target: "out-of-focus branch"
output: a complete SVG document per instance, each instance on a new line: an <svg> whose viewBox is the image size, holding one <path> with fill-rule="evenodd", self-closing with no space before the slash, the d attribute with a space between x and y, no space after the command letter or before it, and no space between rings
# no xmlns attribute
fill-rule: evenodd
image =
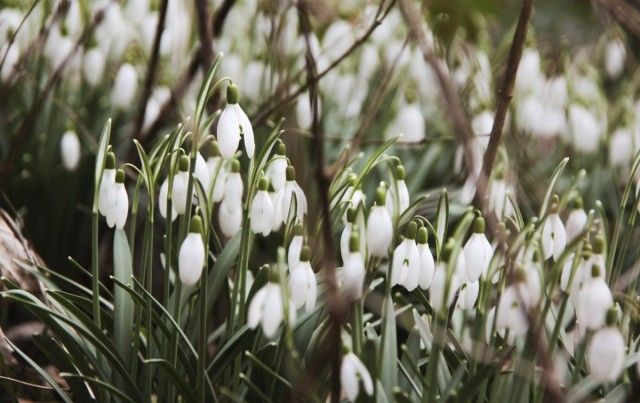
<svg viewBox="0 0 640 403"><path fill-rule="evenodd" d="M142 130L148 101L151 95L152 88L156 78L159 58L161 38L163 33L166 19L168 4L168 0L162 0L160 7L158 21L155 33L151 56L150 57L148 62L147 75L145 83L138 108L137 115L134 127L134 138Z"/></svg>
<svg viewBox="0 0 640 403"><path fill-rule="evenodd" d="M212 29L213 37L219 37L222 33L223 27L228 14L232 8L235 3L235 0L224 0L224 1L215 13L212 24Z"/></svg>
<svg viewBox="0 0 640 403"><path fill-rule="evenodd" d="M330 338L330 352L320 351L318 363L322 361L322 357L330 358L331 363L331 401L335 403L340 402L340 394L341 336L341 328L347 316L348 307L338 288L335 273L335 260L331 227L330 204L328 191L329 187L329 179L325 173L324 160L324 137L320 126L318 98L318 73L310 41L311 26L307 1L298 0L298 9L300 22L306 46L306 51L305 55L307 78L312 115L313 146L315 153L315 176L321 203L323 227L323 245L321 266L325 273L327 284L327 307L331 321Z"/></svg>
<svg viewBox="0 0 640 403"><path fill-rule="evenodd" d="M634 5L622 0L599 0L598 2L622 25L627 29L638 39L640 39L640 11Z"/></svg>
<svg viewBox="0 0 640 403"><path fill-rule="evenodd" d="M496 111L488 145L487 149L484 155L482 169L478 179L475 197L476 202L486 198L486 191L488 179L491 175L493 167L501 141L503 133L503 129L509 104L513 96L513 92L518 68L523 51L525 41L527 32L527 28L532 12L533 0L523 0L521 11L516 27L510 51L508 57L507 65L501 85L497 95L497 100Z"/></svg>
<svg viewBox="0 0 640 403"><path fill-rule="evenodd" d="M209 21L209 14L206 0L195 0L195 4L198 23L198 28L201 44L200 66L203 74L206 74L213 60L212 27Z"/></svg>
<svg viewBox="0 0 640 403"><path fill-rule="evenodd" d="M366 31L351 44L352 45L323 70L317 73L315 80L318 81L340 64L366 41L382 22L397 0L391 0L388 5L384 7L385 1L381 2L373 22ZM257 113L251 117L253 124L258 125L268 118L268 116L280 108L287 105L294 100L308 89L310 84L309 80L307 80L302 84L293 92L280 95L281 91L277 89L273 95L257 108Z"/></svg>
<svg viewBox="0 0 640 403"><path fill-rule="evenodd" d="M20 155L22 147L27 139L29 133L36 123L38 115L42 107L57 83L61 78L66 67L79 50L90 37L95 29L100 23L104 17L104 13L105 7L96 13L90 24L87 25L81 35L75 43L72 49L66 56L48 80L45 86L36 100L32 105L12 139L9 148L9 155L0 169L0 187L2 187L3 181L8 177L12 170L16 159Z"/></svg>
<svg viewBox="0 0 640 403"><path fill-rule="evenodd" d="M40 1L41 0L34 0L32 4L24 15L16 29L11 35L3 53L2 57L0 60L0 71L2 71L7 56L11 47L14 43L16 39L18 34L33 11ZM57 8L60 10L60 7Z"/></svg>

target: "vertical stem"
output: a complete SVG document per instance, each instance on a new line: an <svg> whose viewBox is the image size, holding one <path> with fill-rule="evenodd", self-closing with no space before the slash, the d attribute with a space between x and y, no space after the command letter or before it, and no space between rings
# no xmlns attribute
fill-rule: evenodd
<svg viewBox="0 0 640 403"><path fill-rule="evenodd" d="M207 298L208 258L205 257L205 266L200 280L199 301L199 325L198 348L198 372L197 379L198 401L204 403L206 394L205 392L206 386L205 380L206 370L207 344ZM208 239L205 239L205 256L208 255Z"/></svg>
<svg viewBox="0 0 640 403"><path fill-rule="evenodd" d="M99 239L98 235L99 217L98 212L95 210L92 214L92 282L93 314L95 323L98 328L101 328L99 285L100 278L99 265Z"/></svg>

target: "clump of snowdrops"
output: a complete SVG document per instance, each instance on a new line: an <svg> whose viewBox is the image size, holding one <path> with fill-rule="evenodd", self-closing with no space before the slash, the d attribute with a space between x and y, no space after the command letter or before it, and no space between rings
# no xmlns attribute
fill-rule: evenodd
<svg viewBox="0 0 640 403"><path fill-rule="evenodd" d="M396 139L388 140L369 155L357 155L340 166L329 184L328 205L308 203L315 189L301 189L278 123L267 133L255 132L243 109L239 89L229 77L216 79L219 57L200 88L194 116L182 123L147 150L135 141L139 161L120 162L110 144L110 121L103 128L96 157L92 217L92 266L88 270L69 260L92 279L91 290L45 267L22 264L46 286L43 300L6 282L2 297L22 305L46 325L48 331L35 337L37 347L60 369L65 388L17 347L11 344L62 400L173 401L327 399L337 379L342 400L436 400L476 398L494 401L555 398L617 397L629 394L637 376L636 304L632 296L618 297L611 286L619 283L621 265L617 255L637 214L634 208L615 223L606 223L601 204L587 211L575 185L555 194L566 160L555 170L538 217L525 218L504 181L509 162L503 159L491 178L485 213L465 205L453 215L446 190L434 195L410 195L405 180L407 173L400 158L389 153ZM99 226L113 227L113 267L100 267ZM346 320L336 324L329 310L330 298L344 301L348 309ZM227 93L224 109L207 114L206 103L215 90ZM632 200L637 157L620 206L627 206ZM156 262L162 264L162 294L151 292ZM324 230L335 242L334 261L325 259ZM437 200L437 209L426 216L422 207L431 199ZM143 223L143 243L134 243L137 223ZM111 273L109 283L99 282L100 269ZM338 351L338 363L326 359L327 351ZM255 256L257 243L268 245L262 254ZM322 208L328 209L331 222L323 222ZM330 335L336 325L340 343Z"/></svg>

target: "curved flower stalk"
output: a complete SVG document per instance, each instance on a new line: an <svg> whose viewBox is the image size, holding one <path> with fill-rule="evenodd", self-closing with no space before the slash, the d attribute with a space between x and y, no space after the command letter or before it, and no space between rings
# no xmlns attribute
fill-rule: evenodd
<svg viewBox="0 0 640 403"><path fill-rule="evenodd" d="M264 335L269 338L273 337L277 329L285 318L284 301L283 291L279 283L278 273L271 271L269 281L261 288L256 292L251 301L248 308L247 324L249 328L254 329L260 324L262 328ZM296 311L293 304L289 304L289 311L286 319L288 323L295 323L296 317Z"/></svg>
<svg viewBox="0 0 640 403"><path fill-rule="evenodd" d="M301 221L304 219L304 216L307 212L307 200L303 191L296 181L295 178L295 168L290 165L286 169L286 181L284 185L278 193L278 197L275 209L277 215L283 224L287 223L294 217ZM296 208L293 212L294 216L290 217L292 212L291 208L293 202Z"/></svg>
<svg viewBox="0 0 640 403"><path fill-rule="evenodd" d="M488 273L489 267L493 253L493 248L487 239L485 233L485 221L482 217L478 217L474 220L473 227L473 233L469 238L463 249L465 261L465 268L466 280L470 282L476 281L481 275L485 277Z"/></svg>
<svg viewBox="0 0 640 403"><path fill-rule="evenodd" d="M67 130L63 135L61 139L60 146L61 156L64 168L68 171L72 171L76 170L79 164L81 155L81 147L80 142L76 133L71 130Z"/></svg>
<svg viewBox="0 0 640 403"><path fill-rule="evenodd" d="M247 156L252 159L254 155L255 148L253 128L246 114L238 104L239 94L238 87L234 84L230 84L227 88L227 103L219 118L217 126L217 139L222 157L228 160L232 158L238 149L241 138L244 138L244 145Z"/></svg>
<svg viewBox="0 0 640 403"><path fill-rule="evenodd" d="M428 232L427 228L423 226L418 229L416 237L417 246L419 254L420 266L420 273L418 281L418 285L424 290L428 290L430 287L434 276L435 264L433 256L428 244Z"/></svg>
<svg viewBox="0 0 640 403"><path fill-rule="evenodd" d="M625 353L626 349L625 341L619 329L615 325L617 318L617 311L612 307L607 313L606 326L595 333L589 343L587 350L587 363L592 377L599 383L606 383L616 381L621 374L624 368Z"/></svg>
<svg viewBox="0 0 640 403"><path fill-rule="evenodd" d="M392 221L387 209L385 208L386 194L386 188L382 185L377 188L376 193L375 204L371 207L367 221L366 239L368 252L374 257L382 258L387 256L389 247L390 248L393 236L393 226Z"/></svg>
<svg viewBox="0 0 640 403"><path fill-rule="evenodd" d="M110 228L122 229L125 225L128 213L129 203L128 196L124 185L125 175L122 169L116 170L115 183L107 195L107 201L105 207L105 216L107 223Z"/></svg>
<svg viewBox="0 0 640 403"><path fill-rule="evenodd" d="M291 301L294 305L298 309L304 306L306 311L309 312L315 307L317 295L317 284L315 275L310 264L311 252L308 246L304 245L302 248L299 261L296 265L290 268L289 288L291 296Z"/></svg>
<svg viewBox="0 0 640 403"><path fill-rule="evenodd" d="M405 168L400 164L395 167L393 174L393 180L386 197L386 206L390 216L394 217L398 217L410 206L410 198L407 186L405 182Z"/></svg>
<svg viewBox="0 0 640 403"><path fill-rule="evenodd" d="M542 228L542 232L541 239L544 258L546 260L553 256L554 261L557 261L564 250L567 242L567 240L565 228L559 216L559 199L557 195L554 195L549 209L550 212L546 219Z"/></svg>
<svg viewBox="0 0 640 403"><path fill-rule="evenodd" d="M272 221L275 210L268 192L268 182L267 178L263 177L259 179L258 186L258 190L252 202L249 212L249 218L252 231L256 234L261 234L264 236L268 236L272 229Z"/></svg>
<svg viewBox="0 0 640 403"><path fill-rule="evenodd" d="M398 245L394 251L391 267L391 285L394 286L400 284L409 291L413 291L418 285L421 272L420 263L420 254L415 240L417 233L417 225L413 220L407 224L404 240Z"/></svg>
<svg viewBox="0 0 640 403"><path fill-rule="evenodd" d="M360 390L360 382L361 380L365 394L369 396L373 396L373 381L367 369L355 354L351 352L347 352L343 357L340 369L340 378L342 389L342 394L351 402L355 401L359 394Z"/></svg>
<svg viewBox="0 0 640 403"><path fill-rule="evenodd" d="M185 238L180 247L178 259L179 275L180 281L187 286L192 286L196 284L201 277L203 268L205 263L205 248L202 237L202 219L198 216L194 216L191 221L190 232Z"/></svg>

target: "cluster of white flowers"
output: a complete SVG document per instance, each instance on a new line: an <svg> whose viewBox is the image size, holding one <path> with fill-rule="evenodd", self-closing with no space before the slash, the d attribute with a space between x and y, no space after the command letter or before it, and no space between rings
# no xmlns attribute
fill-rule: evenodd
<svg viewBox="0 0 640 403"><path fill-rule="evenodd" d="M122 169L115 170L115 156L112 152L108 152L105 159L105 166L100 184L98 198L98 203L99 213L105 217L109 227L114 227L121 230L125 225L129 209L129 201L126 189L124 184L125 174Z"/></svg>

